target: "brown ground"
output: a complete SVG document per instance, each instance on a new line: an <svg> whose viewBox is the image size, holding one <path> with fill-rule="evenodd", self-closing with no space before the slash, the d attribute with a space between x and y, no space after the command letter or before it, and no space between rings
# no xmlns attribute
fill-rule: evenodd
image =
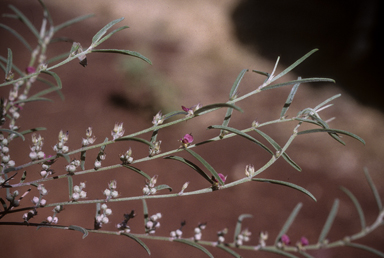
<svg viewBox="0 0 384 258"><path fill-rule="evenodd" d="M47 4L57 24L79 15L94 13L98 15L73 28L63 30L60 35L69 37L87 47L95 33L111 20L124 16L123 25L129 25L130 29L121 31L100 47L136 50L153 60L152 67L131 57L122 57L115 55L93 54L88 57L88 65L85 69L76 63L54 70L61 76L65 101L61 101L55 94L50 95L54 102L29 103L24 109L19 124L22 129L40 126L48 128L42 134L45 139L44 151L49 154L60 130L68 130L70 134L69 148L77 150L87 127L92 126L98 142L109 136L115 122L123 122L128 134L151 126L151 117L159 110L166 112L180 109L180 105L191 106L199 102L204 105L227 100L230 87L240 71L245 68L271 71L275 61L262 57L263 50L256 52L240 43L236 38L231 16L240 1L130 1L80 1L65 0ZM299 137L287 152L302 168L304 172L298 173L281 160L260 177L284 180L303 186L316 196L318 203L294 190L270 184L251 183L201 196L148 201L150 214L161 212L163 216L157 235L168 235L170 231L178 228L182 219L187 221L184 231L185 236L192 236L193 228L200 222L207 222L208 226L203 235L204 240L216 240L216 232L226 227L230 230L227 239L231 240L237 217L241 214L252 214L255 218L245 220L244 225L253 233L251 243L256 245L259 231L268 231L272 241L297 203L302 202L304 206L289 232L293 243L303 235L315 243L335 197L341 200L339 213L329 236L331 241L358 232L360 224L352 202L337 188L342 184L355 194L366 212L367 224L373 223L377 213L377 206L364 177L363 166L368 167L380 193L384 192L382 181L384 177L381 168L384 151L381 145L383 141L383 115L379 111L361 105L337 85L326 85L321 87L301 86L289 114L295 114L300 110L309 106L313 107L335 94L342 93L342 97L334 101L334 106L322 113L324 118L338 117L331 125L357 134L366 140L366 146L344 136L347 146L343 146L323 134ZM37 231L34 227L3 227L0 232L3 257L147 257L146 252L134 242L126 238L92 234L83 240L78 232L42 229ZM229 182L243 177L244 165L262 166L268 158L260 149L242 139L233 139L194 149L220 172L227 175ZM245 129L255 118L261 122L277 118L288 93L288 87L265 92L239 104L246 112L235 116L232 126ZM99 198L110 180L117 179L120 196L140 195L143 184L142 178L125 170L116 170L105 173L96 173L93 177L79 176L74 178L74 184L86 180L89 199ZM167 160L155 160L138 166L150 175L159 174L159 184L168 184L177 192L185 181L191 181L188 191L205 187L204 180L183 165ZM178 139L191 131L197 141L203 141L216 133L205 131L207 126L220 123L224 114L222 110L219 116L209 115L179 125L173 130L160 131L163 152L178 147ZM203 257L200 251L179 244L145 240L154 257ZM142 232L142 204L135 202L109 204L113 211L110 224L102 228L111 231L123 218L123 214L134 209L138 216L130 223L133 232ZM60 224L67 225L74 224L89 228L93 227L94 205L86 205L81 210L76 206L68 207L59 216ZM6 48L11 47L14 53L14 62L21 67L29 61L29 54L22 45L7 33L2 32L0 54L6 57ZM120 143L113 147L108 145L106 165L117 163L117 155L131 146L137 159L147 155L147 149L136 143ZM34 24L39 25L41 12L38 3L17 0L11 2L28 16ZM319 257L370 257L367 253L346 248L311 253ZM47 197L48 203L67 199L67 185L49 181L45 186L51 192ZM261 83L262 77L249 72L241 83L240 94L247 93ZM282 145L292 127L279 125L264 128ZM26 142L14 141L22 148L10 153L18 164L24 163L31 143L28 136ZM379 229L360 242L384 251L382 245L383 231ZM70 49L70 43L55 43L54 50L60 53ZM269 254L238 251L245 257L275 257ZM51 213L51 208L42 210L34 222L39 222ZM231 257L220 250L207 248L217 257ZM61 175L65 162L55 164L56 173ZM35 178L39 167L28 170L29 179ZM303 74L290 74L284 80L292 80ZM3 23L18 25L17 21L1 19ZM311 49L304 48L294 58L298 58ZM9 88L1 88L0 96L6 96ZM311 71L310 76L328 76L315 71ZM1 1L0 10L6 11L6 1ZM319 60L321 51L309 60ZM11 219L21 221L21 215ZM285 69L283 64L277 70Z"/></svg>

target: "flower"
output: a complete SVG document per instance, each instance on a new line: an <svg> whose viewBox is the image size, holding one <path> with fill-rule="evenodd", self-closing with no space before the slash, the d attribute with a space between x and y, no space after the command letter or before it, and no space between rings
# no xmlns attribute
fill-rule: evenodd
<svg viewBox="0 0 384 258"><path fill-rule="evenodd" d="M111 134L113 138L113 140L115 140L123 136L125 131L123 127L123 123L117 124L119 123L116 123L112 132L111 133Z"/></svg>
<svg viewBox="0 0 384 258"><path fill-rule="evenodd" d="M184 107L186 106L181 106L181 107L183 110L184 111L188 113L187 116L187 117L192 116L194 115L194 111L195 113L198 109L202 108L201 107L199 102L198 104L193 106L190 108Z"/></svg>
<svg viewBox="0 0 384 258"><path fill-rule="evenodd" d="M289 245L290 243L290 237L289 239L288 235L284 234L283 236L282 234L280 241L281 239L281 242L285 245Z"/></svg>
<svg viewBox="0 0 384 258"><path fill-rule="evenodd" d="M301 238L300 242L302 246L307 246L309 243L308 239L305 237L301 237Z"/></svg>
<svg viewBox="0 0 384 258"><path fill-rule="evenodd" d="M37 70L33 67L30 66L25 69L25 70L27 74L35 73L36 71Z"/></svg>
<svg viewBox="0 0 384 258"><path fill-rule="evenodd" d="M183 138L181 138L181 142L184 147L186 147L191 143L192 143L194 139L193 138L192 134L185 134Z"/></svg>
<svg viewBox="0 0 384 258"><path fill-rule="evenodd" d="M159 125L163 123L165 119L165 116L163 116L161 111L159 111L153 118L152 124L155 126Z"/></svg>

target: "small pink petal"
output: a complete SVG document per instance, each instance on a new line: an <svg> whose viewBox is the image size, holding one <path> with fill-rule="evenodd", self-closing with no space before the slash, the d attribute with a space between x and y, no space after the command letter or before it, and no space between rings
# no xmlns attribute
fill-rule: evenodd
<svg viewBox="0 0 384 258"><path fill-rule="evenodd" d="M187 112L191 109L190 108L186 108L185 106L181 106L184 111Z"/></svg>

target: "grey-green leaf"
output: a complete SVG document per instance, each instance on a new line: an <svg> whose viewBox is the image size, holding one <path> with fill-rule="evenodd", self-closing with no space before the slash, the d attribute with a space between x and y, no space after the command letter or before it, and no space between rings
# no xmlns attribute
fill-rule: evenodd
<svg viewBox="0 0 384 258"><path fill-rule="evenodd" d="M124 136L120 138L118 138L114 141L135 141L143 143L151 147L151 148L155 148L155 146L150 142L144 139L135 137Z"/></svg>
<svg viewBox="0 0 384 258"><path fill-rule="evenodd" d="M215 246L225 251L233 256L237 258L241 258L242 256L237 253L233 250L229 248L222 244L218 244L220 245Z"/></svg>
<svg viewBox="0 0 384 258"><path fill-rule="evenodd" d="M216 104L212 104L204 106L200 108L193 113L196 115L198 115L206 111L214 109L223 108L223 107L232 108L238 111L243 112L243 110L241 108L236 106L232 104L226 103L214 103Z"/></svg>
<svg viewBox="0 0 384 258"><path fill-rule="evenodd" d="M23 140L24 141L25 141L25 137L20 133L16 131L10 130L11 129L0 128L0 131L9 133L11 136L11 134L15 134L17 136L22 138Z"/></svg>
<svg viewBox="0 0 384 258"><path fill-rule="evenodd" d="M345 243L345 245L351 247L361 249L365 251L367 251L381 257L384 257L384 253L371 247L360 244L350 242L346 242L348 243Z"/></svg>
<svg viewBox="0 0 384 258"><path fill-rule="evenodd" d="M125 18L123 17L118 19L117 19L109 23L105 26L98 32L95 34L92 40L92 44L94 44L98 42L112 26L121 21Z"/></svg>
<svg viewBox="0 0 384 258"><path fill-rule="evenodd" d="M171 159L179 161L187 165L193 169L197 172L205 179L211 184L213 183L213 182L209 176L201 169L195 164L192 162L188 160L178 156L166 156L168 157L164 157L164 159Z"/></svg>
<svg viewBox="0 0 384 258"><path fill-rule="evenodd" d="M173 242L177 242L189 245L198 249L205 253L206 255L212 258L214 258L214 256L204 247L198 244L197 243L190 240L182 239L174 239Z"/></svg>
<svg viewBox="0 0 384 258"><path fill-rule="evenodd" d="M339 201L340 200L336 199L329 214L325 224L324 225L318 240L318 243L322 244L332 226L334 220L337 214L339 205Z"/></svg>
<svg viewBox="0 0 384 258"><path fill-rule="evenodd" d="M108 39L114 34L117 32L130 27L126 26L123 26L121 27L120 27L109 33L109 34L105 36L96 43L95 46L99 45Z"/></svg>
<svg viewBox="0 0 384 258"><path fill-rule="evenodd" d="M13 5L9 5L9 8L13 10L20 19L31 31L36 37L39 41L40 42L43 40L41 39L38 31L26 16L19 10L14 6Z"/></svg>
<svg viewBox="0 0 384 258"><path fill-rule="evenodd" d="M83 239L88 236L89 232L85 228L78 226L74 225L70 225L68 228L72 230L75 230L80 232L83 233L83 237L82 237Z"/></svg>
<svg viewBox="0 0 384 258"><path fill-rule="evenodd" d="M209 126L208 129L220 129L228 131L236 134L244 138L253 142L261 147L265 150L272 155L274 155L274 154L270 149L260 142L256 140L256 139L245 133L237 129L230 127L223 126L219 125L211 125L213 126Z"/></svg>
<svg viewBox="0 0 384 258"><path fill-rule="evenodd" d="M234 83L232 87L229 95L229 99L232 100L234 98L238 91L238 86L239 88L240 83L246 72L248 72L248 69L243 69L238 76Z"/></svg>
<svg viewBox="0 0 384 258"><path fill-rule="evenodd" d="M315 52L319 50L317 49L313 49L295 62L291 65L288 67L283 71L272 79L271 82L278 80L280 78L292 70L300 64L306 59L310 56Z"/></svg>
<svg viewBox="0 0 384 258"><path fill-rule="evenodd" d="M261 89L263 91L285 86L299 83L303 83L320 82L325 82L334 83L336 82L332 79L326 78L305 78L303 79L290 81L282 83L271 85L265 87Z"/></svg>
<svg viewBox="0 0 384 258"><path fill-rule="evenodd" d="M20 181L20 183L23 183L25 181L27 173L28 172L24 171L22 177Z"/></svg>
<svg viewBox="0 0 384 258"><path fill-rule="evenodd" d="M283 118L288 110L292 102L295 95L300 84L301 83L296 83L292 88L290 93L284 105L280 115L280 118ZM302 77L298 77L298 80L302 79L300 78Z"/></svg>
<svg viewBox="0 0 384 258"><path fill-rule="evenodd" d="M18 39L19 39L20 42L24 44L27 49L31 52L32 52L32 48L29 44L18 32L6 25L0 23L0 27L1 27L7 30L12 34Z"/></svg>
<svg viewBox="0 0 384 258"><path fill-rule="evenodd" d="M379 211L382 211L383 209L383 205L380 196L376 187L372 179L369 174L368 170L365 166L364 171L365 175L369 185L373 193L379 209Z"/></svg>
<svg viewBox="0 0 384 258"><path fill-rule="evenodd" d="M57 86L60 90L62 87L62 83L60 77L55 73L50 71L44 70L40 72L45 73L52 76L56 80Z"/></svg>
<svg viewBox="0 0 384 258"><path fill-rule="evenodd" d="M69 195L69 199L72 199L73 191L73 181L72 176L68 176L67 179L68 177L68 183Z"/></svg>
<svg viewBox="0 0 384 258"><path fill-rule="evenodd" d="M122 165L122 166L132 170L133 171L139 174L149 180L151 180L151 177L147 174L141 170L135 167L128 165Z"/></svg>
<svg viewBox="0 0 384 258"><path fill-rule="evenodd" d="M295 184L283 181L270 179L258 178L252 178L252 181L265 182L286 186L302 192L306 194L310 197L315 201L317 201L313 194L309 192L309 191L302 187Z"/></svg>
<svg viewBox="0 0 384 258"><path fill-rule="evenodd" d="M325 132L333 134L343 134L351 137L359 141L365 145L365 141L360 137L354 134L347 131L337 129L325 128L320 128L318 129L311 129L303 131L298 132L298 135L311 133L320 132Z"/></svg>
<svg viewBox="0 0 384 258"><path fill-rule="evenodd" d="M127 55L139 58L150 64L152 64L152 62L148 58L137 52L128 50L112 49L92 49L92 52L100 52L115 53Z"/></svg>
<svg viewBox="0 0 384 258"><path fill-rule="evenodd" d="M56 26L55 25L54 31L55 33L60 30L71 25L84 20L94 16L94 14L89 14L87 15L81 16L67 21L63 23Z"/></svg>
<svg viewBox="0 0 384 258"><path fill-rule="evenodd" d="M300 210L302 206L302 203L298 203L294 209L291 213L284 225L277 236L275 240L275 245L277 245L277 244L281 238L289 229L293 222Z"/></svg>
<svg viewBox="0 0 384 258"><path fill-rule="evenodd" d="M220 185L224 185L224 183L218 174L210 164L206 161L199 155L195 152L190 149L186 148L185 147L185 151L186 151L194 157L207 168Z"/></svg>
<svg viewBox="0 0 384 258"><path fill-rule="evenodd" d="M120 234L128 237L132 239L141 245L146 251L149 255L151 254L150 249L146 246L144 242L137 237L132 234L128 233L122 233Z"/></svg>
<svg viewBox="0 0 384 258"><path fill-rule="evenodd" d="M239 216L237 221L235 230L234 235L234 242L236 241L236 237L241 233L242 223L243 219L246 218L250 218L254 217L250 214L243 214Z"/></svg>
<svg viewBox="0 0 384 258"><path fill-rule="evenodd" d="M351 191L350 191L346 188L341 186L340 188L343 192L347 194L350 199L351 199L355 206L358 212L362 229L363 230L365 230L366 225L364 213L362 209L360 204L357 199L352 193Z"/></svg>
<svg viewBox="0 0 384 258"><path fill-rule="evenodd" d="M157 191L165 189L169 189L167 190L172 191L172 188L169 186L165 184L160 184L162 185L157 185L155 188Z"/></svg>
<svg viewBox="0 0 384 258"><path fill-rule="evenodd" d="M5 72L6 80L8 76L12 73L13 59L12 51L9 47L8 50L8 55L6 68Z"/></svg>

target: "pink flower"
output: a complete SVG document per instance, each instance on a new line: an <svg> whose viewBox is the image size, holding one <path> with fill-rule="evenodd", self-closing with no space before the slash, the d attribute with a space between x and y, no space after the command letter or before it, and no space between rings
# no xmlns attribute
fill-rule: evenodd
<svg viewBox="0 0 384 258"><path fill-rule="evenodd" d="M281 242L286 245L289 245L290 244L290 240L288 236L288 235L285 234L281 236Z"/></svg>
<svg viewBox="0 0 384 258"><path fill-rule="evenodd" d="M201 105L200 107L200 103L196 105L195 105L190 108L184 107L186 106L181 106L183 110L184 111L188 113L187 116L193 116L195 111L198 111L196 110L200 109Z"/></svg>
<svg viewBox="0 0 384 258"><path fill-rule="evenodd" d="M181 140L182 144L185 146L186 146L191 143L193 142L193 138L192 134L186 134Z"/></svg>
<svg viewBox="0 0 384 258"><path fill-rule="evenodd" d="M307 246L309 243L308 239L305 237L301 237L301 241L300 241L302 246Z"/></svg>
<svg viewBox="0 0 384 258"><path fill-rule="evenodd" d="M218 175L223 182L225 182L227 177L222 174L223 173L218 173ZM218 183L217 179L216 178L212 176L212 180Z"/></svg>
<svg viewBox="0 0 384 258"><path fill-rule="evenodd" d="M33 67L29 66L30 67L27 67L25 71L26 71L27 74L35 73L36 71L37 70Z"/></svg>

